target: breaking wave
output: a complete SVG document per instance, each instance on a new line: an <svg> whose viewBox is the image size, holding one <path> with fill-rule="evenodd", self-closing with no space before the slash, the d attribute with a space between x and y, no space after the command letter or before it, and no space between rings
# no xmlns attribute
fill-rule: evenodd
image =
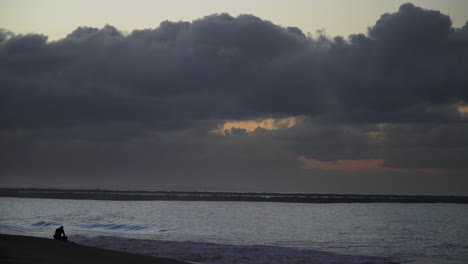
<svg viewBox="0 0 468 264"><path fill-rule="evenodd" d="M93 223L91 224L66 224L67 228L80 229L96 229L110 231L137 231L148 230L152 228L148 226L124 224L100 223ZM26 222L25 225L32 227L41 227L60 226L65 224L55 222L45 221L39 221L37 222Z"/></svg>
<svg viewBox="0 0 468 264"><path fill-rule="evenodd" d="M44 221L39 221L37 222L32 222L34 223L27 222L26 225L28 225L32 227L45 227L54 226L58 226L62 225L60 223Z"/></svg>
<svg viewBox="0 0 468 264"><path fill-rule="evenodd" d="M75 227L91 229L103 229L107 230L124 231L138 231L150 229L152 227L135 225L123 224L102 224L98 223L96 224L79 224L75 225Z"/></svg>

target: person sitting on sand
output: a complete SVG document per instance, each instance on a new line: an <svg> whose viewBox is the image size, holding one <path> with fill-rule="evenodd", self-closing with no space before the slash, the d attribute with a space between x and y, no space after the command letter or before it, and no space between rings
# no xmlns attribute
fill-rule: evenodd
<svg viewBox="0 0 468 264"><path fill-rule="evenodd" d="M58 240L67 241L67 236L65 235L63 226L60 226L60 227L56 229L55 234L53 237L54 237L54 239Z"/></svg>

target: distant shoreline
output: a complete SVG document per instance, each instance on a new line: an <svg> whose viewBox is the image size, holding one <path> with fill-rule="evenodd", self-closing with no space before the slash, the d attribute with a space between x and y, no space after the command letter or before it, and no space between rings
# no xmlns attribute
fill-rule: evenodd
<svg viewBox="0 0 468 264"><path fill-rule="evenodd" d="M301 193L252 193L230 192L197 192L175 191L127 191L105 190L65 189L47 189L25 188L0 188L0 197L35 198L62 199L89 200L139 201L232 201L255 202L275 202L298 203L445 203L468 204L468 196L439 196L417 195L379 195L357 194L323 194Z"/></svg>

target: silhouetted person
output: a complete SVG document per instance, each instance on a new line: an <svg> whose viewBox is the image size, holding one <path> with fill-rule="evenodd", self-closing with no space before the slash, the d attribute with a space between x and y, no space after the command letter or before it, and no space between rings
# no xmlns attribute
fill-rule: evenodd
<svg viewBox="0 0 468 264"><path fill-rule="evenodd" d="M58 240L67 241L67 236L65 235L63 226L59 226L61 227L57 228L53 237L54 237L54 239Z"/></svg>

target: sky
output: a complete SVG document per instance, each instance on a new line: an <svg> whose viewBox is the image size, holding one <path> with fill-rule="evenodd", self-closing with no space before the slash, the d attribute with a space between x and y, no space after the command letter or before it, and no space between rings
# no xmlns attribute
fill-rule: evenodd
<svg viewBox="0 0 468 264"><path fill-rule="evenodd" d="M350 34L366 33L368 28L385 12L394 12L402 4L409 2L404 0L355 0L351 1L341 0L244 0L231 1L223 0L201 0L197 1L181 0L136 0L132 1L112 0L83 0L79 1L69 0L0 0L0 26L18 34L37 33L47 35L50 41L63 38L79 26L100 27L109 24L126 33L135 29L156 28L161 21L192 21L214 13L228 13L235 17L241 14L252 14L281 26L294 26L299 28L305 33L315 34L318 29L324 31L331 36L340 35L346 37ZM455 26L460 27L464 25L467 18L468 2L464 0L420 0L411 2L421 7L438 10L450 16Z"/></svg>
<svg viewBox="0 0 468 264"><path fill-rule="evenodd" d="M107 189L248 191L397 194L468 195L468 26L468 1L339 1L261 1L0 1L0 151L0 187L100 188Z"/></svg>

